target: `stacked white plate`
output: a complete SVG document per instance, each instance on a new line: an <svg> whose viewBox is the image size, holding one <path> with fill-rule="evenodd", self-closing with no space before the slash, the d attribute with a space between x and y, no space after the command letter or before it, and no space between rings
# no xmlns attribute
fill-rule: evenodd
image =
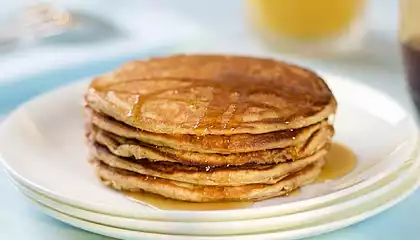
<svg viewBox="0 0 420 240"><path fill-rule="evenodd" d="M0 151L3 163L13 185L45 213L64 222L86 230L113 237L129 239L214 239L218 237L224 239L296 239L324 233L356 223L387 209L404 199L419 186L420 162L418 155L418 130L412 117L402 108L386 95L354 81L327 74L322 74L334 93L339 103L335 123L336 133L334 141L344 144L356 153L358 160L356 168L343 178L307 186L297 195L258 202L246 209L207 211L181 211L157 209L131 201L120 194L105 187L99 182L87 160L84 136L82 109L83 94L89 80L82 81L41 96L25 104L11 114L0 126Z"/></svg>

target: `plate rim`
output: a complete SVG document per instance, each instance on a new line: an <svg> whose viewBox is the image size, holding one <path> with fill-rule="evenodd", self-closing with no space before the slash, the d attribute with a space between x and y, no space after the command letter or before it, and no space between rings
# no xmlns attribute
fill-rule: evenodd
<svg viewBox="0 0 420 240"><path fill-rule="evenodd" d="M80 219L91 222L115 227L133 231L143 231L152 233L175 234L186 235L187 229L200 229L195 231L195 236L205 235L206 236L219 236L237 234L260 234L271 231L286 231L291 228L295 228L299 226L299 218L309 222L318 221L325 217L330 217L342 212L348 211L361 204L365 204L372 199L380 198L385 196L399 188L403 184L409 181L414 171L420 172L420 155L417 155L413 162L408 166L403 166L398 170L391 174L399 174L396 178L383 182L381 186L363 195L359 194L353 198L348 198L343 202L337 202L331 205L327 205L322 207L288 215L283 215L267 218L231 221L215 222L188 222L152 221L144 219L139 219L120 217L102 214L78 208L48 197L27 186L15 179L10 175L8 175L14 186L22 193L55 210ZM158 223L163 225L170 224L176 225L170 229L184 229L181 231L168 233L164 233L163 230L148 230L132 227L128 228L126 222L117 223L122 226L112 225L119 221L131 221L130 226L135 226L135 223L145 226ZM240 232L239 228L244 226L234 226L238 223L255 224L254 229L261 229L260 226L266 226L268 221L272 221L278 226L282 224L278 221L289 222L290 220L296 222L293 226L278 228L273 227L269 229ZM211 231L200 224L209 226L210 223L212 231L220 231L216 234L208 233L204 234L198 233L204 231ZM229 223L233 226L226 226L225 229L220 230L220 226L215 229L215 224L222 226ZM106 222L101 222L100 217L112 217ZM233 232L227 233L229 227L238 228ZM321 214L327 210L325 216ZM304 216L309 213L313 216ZM75 215L74 211L78 212ZM226 233L219 233L223 231ZM318 211L320 215L317 215ZM163 228L162 226L157 228Z"/></svg>
<svg viewBox="0 0 420 240"><path fill-rule="evenodd" d="M132 237L138 238L143 237L147 237L151 239L164 239L167 237L174 239L209 240L219 237L229 240L237 240L242 239L247 240L255 239L255 237L264 237L264 239L278 239L278 236L275 235L286 231L275 231L256 234L233 235L217 236L202 236L180 235L174 235L158 233L152 233L122 229L77 218L53 209L25 195L28 200L46 214L52 217L75 227L103 235L113 237L122 237L123 235L115 234L115 231L130 233ZM417 158L417 166L409 169L413 170L410 175L412 179L408 176L405 182L410 181L410 185L404 189L402 195L396 194L390 199L386 200L383 204L377 205L370 207L360 213L334 221L323 224L313 226L306 228L307 233L302 233L299 235L304 229L290 230L287 236L282 236L282 239L293 239L314 236L334 231L360 222L380 213L401 202L413 193L416 189L420 187L420 177L416 175L420 170L419 166L420 158ZM112 230L114 234L106 234L103 230L100 232L93 230L93 228L98 229L105 229ZM89 228L83 226L83 224L91 226L95 226ZM79 224L74 224L75 220ZM142 234L147 236L141 236Z"/></svg>

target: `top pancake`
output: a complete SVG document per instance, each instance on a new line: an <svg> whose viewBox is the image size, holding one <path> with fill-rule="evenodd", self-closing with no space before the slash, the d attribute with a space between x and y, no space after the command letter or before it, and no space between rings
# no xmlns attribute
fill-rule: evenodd
<svg viewBox="0 0 420 240"><path fill-rule="evenodd" d="M308 70L274 60L235 56L203 55L178 55L169 57L129 62L114 72L95 78L86 93L86 102L92 108L134 127L147 131L156 133L201 135L205 134L226 135L247 133L256 134L308 126L321 121L336 111L336 102L329 88L319 76Z"/></svg>

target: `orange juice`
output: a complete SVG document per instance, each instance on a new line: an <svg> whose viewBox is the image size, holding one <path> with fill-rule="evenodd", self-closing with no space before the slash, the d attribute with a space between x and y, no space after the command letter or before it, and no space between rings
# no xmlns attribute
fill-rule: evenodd
<svg viewBox="0 0 420 240"><path fill-rule="evenodd" d="M416 0L400 0L400 25L399 34L402 50L403 62L405 69L406 80L408 84L411 97L414 102L419 114L420 114L420 24L419 26L420 18L420 1Z"/></svg>
<svg viewBox="0 0 420 240"><path fill-rule="evenodd" d="M353 22L360 16L363 9L364 0L248 0L249 8L252 19L257 28L274 35L299 40L310 40L338 35L343 32L349 29Z"/></svg>

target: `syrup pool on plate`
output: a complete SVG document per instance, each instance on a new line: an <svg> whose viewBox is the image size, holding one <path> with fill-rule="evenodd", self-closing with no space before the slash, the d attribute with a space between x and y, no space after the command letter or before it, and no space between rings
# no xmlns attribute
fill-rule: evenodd
<svg viewBox="0 0 420 240"><path fill-rule="evenodd" d="M329 180L334 180L342 177L348 174L356 167L357 163L357 158L354 152L350 149L344 145L337 143L333 143L329 151L325 157L325 163L320 174L315 182L323 182Z"/></svg>
<svg viewBox="0 0 420 240"><path fill-rule="evenodd" d="M169 199L155 194L144 192L127 192L127 191L123 193L130 199L136 202L159 209L166 210L183 210L196 211L217 210L240 209L248 208L254 203L253 201L231 202L225 202L203 203L198 203L182 201Z"/></svg>
<svg viewBox="0 0 420 240"><path fill-rule="evenodd" d="M228 202L198 203L175 200L169 199L155 194L144 192L133 192L125 191L124 193L127 198L136 202L159 209L166 210L182 210L197 211L218 210L241 209L247 208L253 205L254 201ZM323 182L340 178L350 173L355 167L357 163L357 158L353 151L344 145L337 143L333 143L329 151L325 157L326 162L319 176L315 182ZM301 189L296 189L282 197L292 197L297 196L301 193Z"/></svg>

